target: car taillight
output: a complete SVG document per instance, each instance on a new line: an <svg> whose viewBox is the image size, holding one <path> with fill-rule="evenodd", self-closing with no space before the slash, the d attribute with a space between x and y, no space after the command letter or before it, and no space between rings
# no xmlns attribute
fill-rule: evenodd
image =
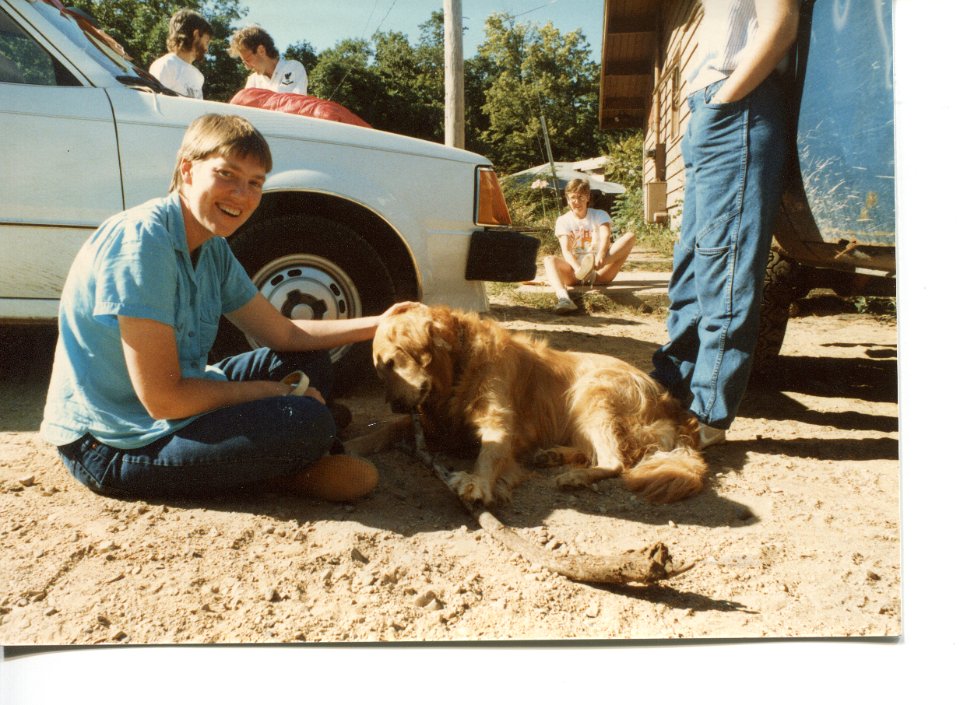
<svg viewBox="0 0 960 705"><path fill-rule="evenodd" d="M506 203L495 172L491 167L479 167L477 171L477 196L476 221L478 225L503 226L508 226L512 223Z"/></svg>

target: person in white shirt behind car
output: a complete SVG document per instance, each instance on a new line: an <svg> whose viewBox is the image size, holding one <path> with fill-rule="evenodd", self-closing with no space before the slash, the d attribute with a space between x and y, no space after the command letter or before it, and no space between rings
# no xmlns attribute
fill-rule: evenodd
<svg viewBox="0 0 960 705"><path fill-rule="evenodd" d="M192 64L204 58L213 34L213 28L200 14L188 9L183 9L175 13L170 19L167 41L168 53L154 61L149 68L149 72L165 86L186 97L203 99L204 74Z"/></svg>
<svg viewBox="0 0 960 705"><path fill-rule="evenodd" d="M258 291L225 240L254 215L273 159L264 137L247 121L239 116L211 114L198 117L188 128L179 151L169 194L109 218L85 243L73 263L64 286L59 315L59 334L40 435L55 446L73 477L97 493L126 498L211 495L243 488L270 487L330 501L353 501L376 489L377 468L363 459L344 454L330 398L334 376L328 349L372 338L381 317L295 321L285 317ZM215 362L208 361L222 315L264 347Z"/></svg>
<svg viewBox="0 0 960 705"><path fill-rule="evenodd" d="M307 94L307 77L305 68L299 61L292 59L285 59L281 57L271 36L261 27L254 25L237 30L231 37L229 51L230 55L240 59L246 68L252 71L245 84L246 88L266 89L280 93Z"/></svg>
<svg viewBox="0 0 960 705"><path fill-rule="evenodd" d="M588 283L592 285L604 285L612 282L621 269L634 245L635 237L631 231L613 240L611 217L603 210L589 208L591 194L590 183L584 179L573 179L565 187L565 196L570 210L557 218L555 232L561 247L561 256L550 255L544 258L545 276L559 299L554 311L563 315L577 312L577 305L572 301L567 287L580 283Z"/></svg>

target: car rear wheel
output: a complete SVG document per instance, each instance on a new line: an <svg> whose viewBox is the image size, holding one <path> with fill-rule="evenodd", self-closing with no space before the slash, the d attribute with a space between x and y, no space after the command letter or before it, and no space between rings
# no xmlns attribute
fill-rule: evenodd
<svg viewBox="0 0 960 705"><path fill-rule="evenodd" d="M305 320L354 318L381 313L395 301L395 290L389 270L373 248L353 229L323 216L294 215L271 218L254 223L230 239L232 248L258 289L272 305L289 318ZM370 367L369 342L342 346L331 350L338 392L343 392L356 380L359 372ZM258 344L224 321L214 349L215 359L254 348Z"/></svg>

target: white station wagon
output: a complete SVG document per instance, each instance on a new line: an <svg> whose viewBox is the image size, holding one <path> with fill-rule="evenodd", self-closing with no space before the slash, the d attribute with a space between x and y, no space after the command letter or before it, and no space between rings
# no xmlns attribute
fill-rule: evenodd
<svg viewBox="0 0 960 705"><path fill-rule="evenodd" d="M126 58L118 44L56 0L0 0L0 261L0 323L55 321L61 288L73 257L90 232L109 216L167 192L177 149L189 122L207 112L232 112L248 118L267 138L275 160L257 213L229 242L262 293L285 314L293 318L352 317L380 312L396 300L419 300L474 310L487 309L483 280L517 281L534 276L537 240L514 231L491 162L473 153L364 127L174 95ZM218 352L234 352L249 343L224 321ZM360 346L334 351L335 365L352 366L367 354Z"/></svg>

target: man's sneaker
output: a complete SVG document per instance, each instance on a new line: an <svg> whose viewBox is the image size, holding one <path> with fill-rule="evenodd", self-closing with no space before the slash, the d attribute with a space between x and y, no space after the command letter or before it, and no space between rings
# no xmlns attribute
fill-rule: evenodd
<svg viewBox="0 0 960 705"><path fill-rule="evenodd" d="M282 483L285 488L298 494L333 502L353 502L371 493L378 486L379 476L376 466L360 457L342 455L324 455L301 473L284 479Z"/></svg>
<svg viewBox="0 0 960 705"><path fill-rule="evenodd" d="M590 277L591 274L594 274L595 259L593 253L588 253L584 255L575 271L576 280L583 281Z"/></svg>
<svg viewBox="0 0 960 705"><path fill-rule="evenodd" d="M565 315L573 313L578 310L577 305L569 298L565 297L559 299L554 309L556 313Z"/></svg>
<svg viewBox="0 0 960 705"><path fill-rule="evenodd" d="M710 426L701 422L699 429L700 450L704 449L712 445L723 444L726 440L726 434L725 430Z"/></svg>

